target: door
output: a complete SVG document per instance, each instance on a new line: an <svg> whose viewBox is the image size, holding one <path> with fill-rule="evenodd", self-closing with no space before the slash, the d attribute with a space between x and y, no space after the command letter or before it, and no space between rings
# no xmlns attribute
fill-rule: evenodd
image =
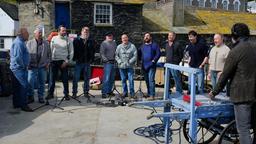
<svg viewBox="0 0 256 144"><path fill-rule="evenodd" d="M70 7L69 3L55 3L55 28L58 28L59 25L64 25L65 27L70 28Z"/></svg>

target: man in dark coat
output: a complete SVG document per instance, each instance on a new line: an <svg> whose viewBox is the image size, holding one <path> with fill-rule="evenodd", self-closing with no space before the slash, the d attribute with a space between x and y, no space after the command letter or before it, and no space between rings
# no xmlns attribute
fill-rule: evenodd
<svg viewBox="0 0 256 144"><path fill-rule="evenodd" d="M168 39L164 46L165 47L166 55L166 63L169 63L179 65L183 57L183 50L182 46L180 42L176 40L176 33L174 32L169 32L168 35ZM176 91L177 93L178 91L181 95L183 93L182 86L181 78L181 74L179 70L173 70L172 68L171 73L175 83Z"/></svg>
<svg viewBox="0 0 256 144"><path fill-rule="evenodd" d="M251 115L252 107L256 100L256 42L250 39L249 38L250 33L249 29L247 25L242 23L238 23L232 26L232 40L235 44L234 48L230 52L227 58L225 63L223 72L220 77L216 86L213 91L209 94L212 99L216 95L225 87L226 83L230 80L230 100L234 103L234 107L236 123L237 129L239 134L240 144L251 144L252 140L250 132L251 123L255 121L251 121Z"/></svg>
<svg viewBox="0 0 256 144"><path fill-rule="evenodd" d="M89 98L89 83L91 76L91 65L90 65L93 61L94 60L95 48L96 44L89 32L89 27L86 26L82 28L80 36L74 39L73 43L74 49L74 55L73 60L76 62L74 75L73 82L73 97L75 97L77 96L77 92L78 82L80 78L81 74L81 72L83 73L84 83L83 87L84 95L85 97Z"/></svg>

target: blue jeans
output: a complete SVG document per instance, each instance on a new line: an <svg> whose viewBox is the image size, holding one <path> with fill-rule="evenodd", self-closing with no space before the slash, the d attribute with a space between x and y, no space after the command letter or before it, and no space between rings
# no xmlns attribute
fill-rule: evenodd
<svg viewBox="0 0 256 144"><path fill-rule="evenodd" d="M114 64L110 63L105 63L104 66L104 72L103 81L102 94L107 94L112 92L112 90L115 80L115 69Z"/></svg>
<svg viewBox="0 0 256 144"><path fill-rule="evenodd" d="M252 104L247 103L245 104L234 104L234 108L235 114L236 124L239 136L239 143L242 144L252 144L252 140L250 132L251 124L251 112Z"/></svg>
<svg viewBox="0 0 256 144"><path fill-rule="evenodd" d="M204 93L203 89L204 91L204 69L199 69L202 71L196 75L195 80L198 92L202 94ZM188 83L189 88L189 92L191 89L191 84L190 86L191 81L191 77L189 75L188 81L189 79L189 85Z"/></svg>
<svg viewBox="0 0 256 144"><path fill-rule="evenodd" d="M89 63L79 63L75 65L75 68L73 80L73 95L76 95L77 93L78 82L80 78L81 72L81 71L83 72L84 84L83 90L85 94L86 93L89 92L89 83L91 75L91 68Z"/></svg>
<svg viewBox="0 0 256 144"><path fill-rule="evenodd" d="M181 95L183 93L181 79L181 74L179 70L177 70L171 69L171 73L173 77L175 83L176 91L177 93L178 91Z"/></svg>
<svg viewBox="0 0 256 144"><path fill-rule="evenodd" d="M154 98L155 94L155 80L156 66L154 66L150 68L149 69L148 71L144 71L144 80L145 78L147 88L148 96L153 96Z"/></svg>
<svg viewBox="0 0 256 144"><path fill-rule="evenodd" d="M36 85L36 81L38 85L38 98L41 99L44 97L45 89L46 72L46 70L43 66L42 68L32 68L32 69L28 71L28 81L29 85L28 90L28 96L29 96L33 97L34 95L34 89Z"/></svg>
<svg viewBox="0 0 256 144"><path fill-rule="evenodd" d="M63 92L65 96L69 94L68 77L68 69L67 67L63 68L61 68L61 64L62 65L64 61L53 61L51 62L50 73L49 90L48 94L53 94L54 92L55 86L55 82L58 77L58 72L60 69L61 73L61 77L63 84L64 90Z"/></svg>
<svg viewBox="0 0 256 144"><path fill-rule="evenodd" d="M122 82L123 94L128 94L127 84L126 82L128 77L129 83L130 96L134 96L134 72L133 68L128 68L126 69L119 69L120 75Z"/></svg>
<svg viewBox="0 0 256 144"><path fill-rule="evenodd" d="M27 106L28 101L27 92L28 87L27 78L27 74L23 74L19 75L21 74L18 75L23 77L20 77L20 79L24 79L23 84L17 79L14 73L12 73L12 77L11 77L13 89L13 106L17 108L20 107L22 108L23 107Z"/></svg>
<svg viewBox="0 0 256 144"><path fill-rule="evenodd" d="M216 71L212 70L210 71L211 77L212 90L213 89L214 89L216 85L218 77L218 72L220 71Z"/></svg>

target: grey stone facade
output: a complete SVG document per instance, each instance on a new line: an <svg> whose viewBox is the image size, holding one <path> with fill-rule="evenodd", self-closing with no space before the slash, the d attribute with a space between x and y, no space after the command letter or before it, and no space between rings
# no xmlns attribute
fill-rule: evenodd
<svg viewBox="0 0 256 144"><path fill-rule="evenodd" d="M30 39L34 38L33 37L33 32L36 26L40 24L43 24L45 28L45 36L47 36L53 28L54 24L54 16L53 12L54 6L51 0L48 0L42 1L41 6L43 9L44 10L43 14L41 10L40 9L38 14L35 14L34 11L36 6L35 5L33 2L33 1L24 0L18 2L18 8L20 27L26 27L28 30L30 35Z"/></svg>
<svg viewBox="0 0 256 144"><path fill-rule="evenodd" d="M92 2L80 1L76 1L71 4L72 14L72 24L71 22L72 27L75 31L79 33L81 28L81 27L86 25L90 27L91 31L91 33L95 38L98 42L100 42L104 40L104 35L105 33L110 31L114 33L114 36L118 44L119 42L120 44L120 38L122 33L128 33L130 40L138 46L140 43L142 39L142 5L136 5L117 3L112 3L113 13L113 24L110 26L100 26L94 25L93 18L94 20L93 10L94 12L94 3Z"/></svg>
<svg viewBox="0 0 256 144"><path fill-rule="evenodd" d="M71 23L71 29L72 33L80 34L80 31L83 26L89 26L91 30L91 34L99 44L104 40L104 34L110 31L114 33L114 36L118 44L120 43L120 38L122 33L127 33L130 37L130 41L134 43L137 47L141 44L142 40L142 12L143 4L130 4L119 2L108 2L107 0L104 2L112 5L112 10L113 16L112 21L112 25L104 26L100 26L94 25L94 1L83 1L78 0L76 1L65 1L70 3L70 11L71 15L70 19ZM42 18L41 10L39 14L34 14L35 5L32 0L23 0L18 2L20 26L28 28L30 35L30 39L33 38L33 33L34 29L37 25L42 24L45 26L45 36L47 37L52 30L54 30L55 24L55 12L54 8L55 4L55 0L42 0L41 6L44 10L44 14Z"/></svg>

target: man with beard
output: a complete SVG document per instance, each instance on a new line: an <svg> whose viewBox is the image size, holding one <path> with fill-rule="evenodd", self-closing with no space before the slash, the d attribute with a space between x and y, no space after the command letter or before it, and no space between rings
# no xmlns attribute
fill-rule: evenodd
<svg viewBox="0 0 256 144"><path fill-rule="evenodd" d="M63 93L64 93L65 100L70 100L69 95L68 76L68 63L70 63L72 61L73 57L73 44L69 39L67 36L66 29L66 27L62 25L60 25L58 29L58 35L53 37L50 45L52 53L52 57L51 66L49 86L48 95L46 98L46 99L50 99L54 97L55 83L55 82L58 77L58 71L61 71L61 77L64 89Z"/></svg>
<svg viewBox="0 0 256 144"><path fill-rule="evenodd" d="M139 54L140 59L141 57L142 63L142 67L144 74L144 78L146 82L147 88L147 92L148 94L149 100L154 100L155 96L155 82L156 64L157 62L160 57L160 49L157 43L153 42L152 43L152 38L150 33L148 31L144 36L144 44L140 47Z"/></svg>

